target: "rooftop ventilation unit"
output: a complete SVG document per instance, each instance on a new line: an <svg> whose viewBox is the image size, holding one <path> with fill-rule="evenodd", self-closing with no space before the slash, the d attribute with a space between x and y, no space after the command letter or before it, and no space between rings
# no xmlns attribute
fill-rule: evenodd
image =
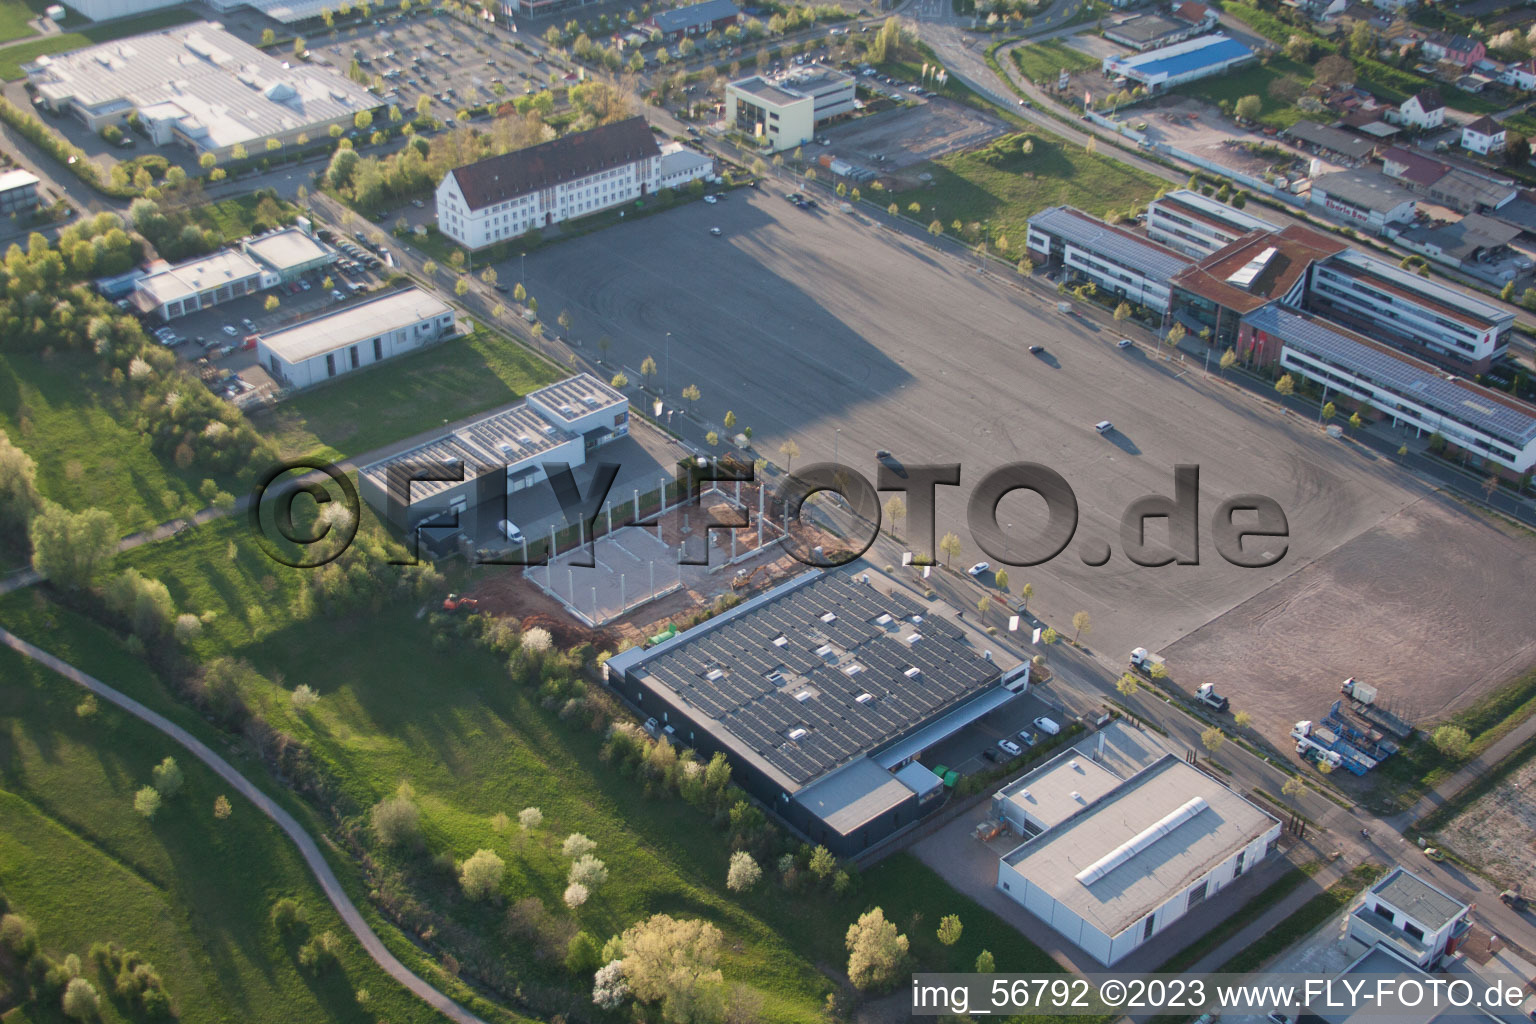
<svg viewBox="0 0 1536 1024"><path fill-rule="evenodd" d="M911 645L916 643L922 639L922 634L917 632L913 632L906 637L906 642Z"/></svg>
<svg viewBox="0 0 1536 1024"><path fill-rule="evenodd" d="M856 696L855 700L857 703L864 704L873 700L872 694L865 692Z"/></svg>
<svg viewBox="0 0 1536 1024"><path fill-rule="evenodd" d="M716 681L724 677L724 673L720 668L715 668L710 670L706 673L705 678L710 681Z"/></svg>
<svg viewBox="0 0 1536 1024"><path fill-rule="evenodd" d="M1182 824L1191 819L1209 807L1204 798L1196 796L1077 874L1075 878L1081 884L1092 885L1148 848Z"/></svg>
<svg viewBox="0 0 1536 1024"><path fill-rule="evenodd" d="M805 689L795 693L795 699L800 702L804 702L809 700L813 694L810 689Z"/></svg>
<svg viewBox="0 0 1536 1024"><path fill-rule="evenodd" d="M533 443L533 438L529 435L518 435L518 440L521 444L530 445Z"/></svg>
<svg viewBox="0 0 1536 1024"><path fill-rule="evenodd" d="M788 642L787 637L781 634L772 641L773 645L781 648L787 646Z"/></svg>
<svg viewBox="0 0 1536 1024"><path fill-rule="evenodd" d="M917 678L921 673L920 667L913 666L906 669L903 674L909 678Z"/></svg>
<svg viewBox="0 0 1536 1024"><path fill-rule="evenodd" d="M583 398L583 402L589 407L594 408L598 407L600 403L596 397L589 395Z"/></svg>
<svg viewBox="0 0 1536 1024"><path fill-rule="evenodd" d="M845 675L854 676L865 671L864 666L856 662L853 662L844 667L843 671Z"/></svg>
<svg viewBox="0 0 1536 1024"><path fill-rule="evenodd" d="M829 644L824 644L817 648L815 652L819 657L827 658L833 655L833 649Z"/></svg>
<svg viewBox="0 0 1536 1024"><path fill-rule="evenodd" d="M887 613L883 613L874 620L878 624L883 626L888 625L894 621L892 616Z"/></svg>
<svg viewBox="0 0 1536 1024"><path fill-rule="evenodd" d="M820 616L820 620L825 623L831 623L835 621L837 617L834 612L829 611L824 613Z"/></svg>
<svg viewBox="0 0 1536 1024"><path fill-rule="evenodd" d="M559 411L563 414L569 416L575 414L575 408L568 404L564 404L559 407Z"/></svg>
<svg viewBox="0 0 1536 1024"><path fill-rule="evenodd" d="M556 428L552 425L546 425L542 428L542 432L547 436L554 434Z"/></svg>
<svg viewBox="0 0 1536 1024"><path fill-rule="evenodd" d="M790 740L797 741L804 738L808 734L808 730L802 727L796 727L790 731L787 735Z"/></svg>
<svg viewBox="0 0 1536 1024"><path fill-rule="evenodd" d="M1083 800L1081 793L1078 791L1071 791L1070 796L1074 801L1082 802Z"/></svg>

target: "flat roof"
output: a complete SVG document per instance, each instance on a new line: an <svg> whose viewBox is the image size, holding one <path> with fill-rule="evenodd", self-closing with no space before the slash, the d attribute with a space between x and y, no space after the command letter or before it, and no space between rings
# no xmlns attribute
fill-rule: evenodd
<svg viewBox="0 0 1536 1024"><path fill-rule="evenodd" d="M1269 305L1244 317L1244 323L1282 340L1287 345L1334 364L1417 401L1438 414L1459 421L1522 448L1536 438L1536 408L1506 394L1445 373L1429 363L1322 320Z"/></svg>
<svg viewBox="0 0 1536 1024"><path fill-rule="evenodd" d="M1371 887L1371 893L1431 931L1436 931L1466 911L1467 904L1450 896L1405 868L1399 866Z"/></svg>
<svg viewBox="0 0 1536 1024"><path fill-rule="evenodd" d="M1320 191L1358 207L1385 214L1406 203L1416 202L1416 197L1402 188L1382 173L1372 170L1347 170L1319 176L1312 181L1313 193Z"/></svg>
<svg viewBox="0 0 1536 1024"><path fill-rule="evenodd" d="M7 192L15 189L37 184L41 181L37 176L24 169L14 168L0 173L0 192Z"/></svg>
<svg viewBox="0 0 1536 1024"><path fill-rule="evenodd" d="M1179 757L1169 754L1006 856L1003 860L1060 904L1109 937L1119 935L1278 824L1277 819Z"/></svg>
<svg viewBox="0 0 1536 1024"><path fill-rule="evenodd" d="M317 240L296 227L290 227L246 240L244 246L247 251L278 271L282 271L331 257L334 253Z"/></svg>
<svg viewBox="0 0 1536 1024"><path fill-rule="evenodd" d="M215 149L304 129L379 107L383 101L333 69L294 60L290 66L232 35L216 22L198 22L100 44L64 54L42 56L27 66L28 77L44 95L56 100L71 99L89 110L131 105L142 112L153 107L156 118L171 118L204 148Z"/></svg>
<svg viewBox="0 0 1536 1024"><path fill-rule="evenodd" d="M1151 208L1175 209L1193 218L1215 226L1235 229L1240 234L1255 230L1276 231L1279 227L1261 218L1189 189L1178 189L1156 199L1150 204Z"/></svg>
<svg viewBox="0 0 1536 1024"><path fill-rule="evenodd" d="M1344 249L1329 261L1330 268L1342 269L1357 280L1366 279L1384 290L1401 296L1481 330L1513 322L1515 313L1485 300L1460 292L1353 249Z"/></svg>
<svg viewBox="0 0 1536 1024"><path fill-rule="evenodd" d="M1074 747L1061 752L1042 765L999 791L1004 800L1046 828L1054 827L1067 819L1087 805L1111 792L1123 783L1124 779L1108 767L1097 762Z"/></svg>
<svg viewBox="0 0 1536 1024"><path fill-rule="evenodd" d="M811 98L780 87L762 76L755 75L730 83L730 87L738 91L755 97L769 103L781 106L788 105L804 99Z"/></svg>
<svg viewBox="0 0 1536 1024"><path fill-rule="evenodd" d="M1355 159L1365 159L1375 151L1376 143L1337 128L1306 120L1299 120L1285 131L1291 137Z"/></svg>
<svg viewBox="0 0 1536 1024"><path fill-rule="evenodd" d="M1027 219L1030 226L1107 257L1154 278L1168 279L1191 266L1194 261L1189 257L1165 246L1104 222L1072 207L1056 206L1042 211Z"/></svg>
<svg viewBox="0 0 1536 1024"><path fill-rule="evenodd" d="M364 467L359 472L383 492L389 488L389 468L396 465L408 466L429 462L461 462L465 465L464 481L470 481L489 472L502 472L505 468L537 457L559 445L575 439L575 435L546 420L523 401L519 401L409 450ZM409 486L409 500L420 500L461 485L461 481L414 481ZM390 493L394 500L407 504L407 495L396 489Z"/></svg>
<svg viewBox="0 0 1536 1024"><path fill-rule="evenodd" d="M1279 231L1258 231L1247 234L1203 259L1199 263L1173 278L1174 285L1241 313L1250 312L1288 294L1313 262L1346 250L1346 244L1301 225L1290 225ZM1229 282L1231 278L1271 246L1277 251L1265 262L1263 269L1245 289Z"/></svg>
<svg viewBox="0 0 1536 1024"><path fill-rule="evenodd" d="M1182 42L1123 59L1114 59L1109 63L1112 69L1150 78L1160 75L1172 77L1184 74L1206 67L1255 56L1250 48L1237 40L1222 34L1216 34Z"/></svg>
<svg viewBox="0 0 1536 1024"><path fill-rule="evenodd" d="M415 287L404 289L328 312L275 331L261 333L260 338L265 347L288 363L293 364L379 336L399 328L452 313L452 308L434 296Z"/></svg>
<svg viewBox="0 0 1536 1024"><path fill-rule="evenodd" d="M1326 999L1306 1007L1301 1019L1322 1021L1326 1024L1380 1024L1389 1020L1394 1024L1486 1024L1502 1019L1475 1007L1458 1008L1445 1001L1426 999L1413 1006L1404 1004L1396 994L1403 991L1400 983L1404 981L1423 981L1429 974L1391 947L1378 943L1361 954L1338 975L1336 980L1352 979L1351 984L1367 984L1374 993L1378 979L1392 978L1397 981L1389 991L1390 1002L1363 1001L1358 1005L1328 1006ZM1343 999L1338 1002L1353 1003L1353 1000ZM1372 922L1374 927L1386 922Z"/></svg>
<svg viewBox="0 0 1536 1024"><path fill-rule="evenodd" d="M1468 205L1482 205L1494 208L1514 198L1518 190L1509 182L1500 183L1458 167L1454 167L1428 187L1433 194L1451 197Z"/></svg>
<svg viewBox="0 0 1536 1024"><path fill-rule="evenodd" d="M652 18L653 22L659 30L666 32L679 31L692 27L739 15L739 8L730 0L701 0L703 2L655 13Z"/></svg>
<svg viewBox="0 0 1536 1024"><path fill-rule="evenodd" d="M1472 258L1481 250L1493 250L1507 246L1521 234L1521 228L1481 214L1471 213L1456 221L1425 227L1415 227L1403 232L1401 237L1436 246L1445 254L1463 260Z"/></svg>
<svg viewBox="0 0 1536 1024"><path fill-rule="evenodd" d="M261 275L264 269L246 254L237 250L228 249L147 274L136 283L136 288L147 295L157 305L184 299L235 281Z"/></svg>
<svg viewBox="0 0 1536 1024"><path fill-rule="evenodd" d="M1190 28L1189 23L1156 13L1132 15L1117 23L1109 26L1104 30L1106 35L1116 36L1142 44L1146 44L1177 32L1187 32Z"/></svg>
<svg viewBox="0 0 1536 1024"><path fill-rule="evenodd" d="M620 392L590 373L581 373L572 377L533 391L525 396L526 400L537 401L557 413L576 418L594 411L628 405L628 399Z"/></svg>
<svg viewBox="0 0 1536 1024"><path fill-rule="evenodd" d="M998 687L1000 667L964 641L964 631L875 572L809 572L620 665L627 679L640 679L669 695L694 718L792 793Z"/></svg>
<svg viewBox="0 0 1536 1024"><path fill-rule="evenodd" d="M913 797L915 791L889 771L867 758L859 758L796 793L793 799L838 832L846 835ZM935 782L942 782L928 772Z"/></svg>

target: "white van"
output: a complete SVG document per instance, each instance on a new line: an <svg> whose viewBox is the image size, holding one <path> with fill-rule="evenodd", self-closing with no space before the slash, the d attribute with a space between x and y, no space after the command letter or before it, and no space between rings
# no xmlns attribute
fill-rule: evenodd
<svg viewBox="0 0 1536 1024"><path fill-rule="evenodd" d="M1095 424L1094 429L1101 434L1106 434L1114 429L1111 421L1105 420Z"/></svg>
<svg viewBox="0 0 1536 1024"><path fill-rule="evenodd" d="M523 535L515 523L509 520L500 520L497 527L510 542L517 544L523 543L525 539Z"/></svg>
<svg viewBox="0 0 1536 1024"><path fill-rule="evenodd" d="M1061 729L1059 724L1049 717L1043 716L1035 719L1033 723L1037 729L1049 735L1056 735L1060 733Z"/></svg>

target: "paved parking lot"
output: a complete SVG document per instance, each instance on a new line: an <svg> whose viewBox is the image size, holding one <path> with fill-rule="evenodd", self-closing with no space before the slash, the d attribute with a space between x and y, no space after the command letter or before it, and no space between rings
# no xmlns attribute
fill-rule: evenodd
<svg viewBox="0 0 1536 1024"><path fill-rule="evenodd" d="M921 100L914 106L883 112L829 127L824 131L830 147L809 147L807 152L818 149L873 170L895 170L960 150L978 147L1007 131L1007 124L1000 119L959 103L943 99Z"/></svg>
<svg viewBox="0 0 1536 1024"><path fill-rule="evenodd" d="M1139 349L1118 350L1109 332L1055 312L1055 296L1028 292L854 215L796 210L767 188L737 192L719 206L692 205L529 254L526 280L545 308L570 308L587 336L606 333L614 340L608 361L628 367L632 380L647 356L658 363L657 383L676 393L689 383L700 387L699 415L718 424L728 409L753 429L757 452L782 464L781 443L796 441L800 465L833 456L874 478L873 449L890 448L902 462L962 462L962 487L938 489L938 533L954 530L964 544L959 564L981 557L964 520L969 486L999 464L1022 460L1045 463L1066 477L1079 503L1078 539L1088 539L1045 566L1012 571L1014 590L1027 580L1036 587L1031 609L1063 629L1079 609L1093 620L1085 641L1116 667L1133 645L1160 648L1297 571L1425 494L1393 466L1364 460L1313 428L1201 378L1201 369ZM1175 464L1201 467L1201 564L1148 569L1116 556L1095 569L1082 558L1118 535L1122 509L1142 494L1171 494ZM1241 569L1217 558L1206 523L1223 497L1243 493L1267 493L1285 509L1291 530L1287 556L1268 569ZM1026 542L1044 525L1043 508L1019 491L999 505L998 520ZM1092 423L1109 417L1117 427L1109 437L1095 433ZM1026 354L1029 342L1045 345L1049 360ZM516 259L501 268L503 280L516 279ZM1338 639L1326 630L1312 641L1321 646Z"/></svg>

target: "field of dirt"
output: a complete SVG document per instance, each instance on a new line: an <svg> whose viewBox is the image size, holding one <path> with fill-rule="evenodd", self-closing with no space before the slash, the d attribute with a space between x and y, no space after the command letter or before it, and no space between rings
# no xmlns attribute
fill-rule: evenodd
<svg viewBox="0 0 1536 1024"><path fill-rule="evenodd" d="M1285 737L1296 720L1323 718L1345 678L1352 676L1379 687L1389 707L1420 724L1441 719L1512 678L1536 660L1536 608L1530 600L1529 581L1536 570L1536 541L1528 533L1504 527L1458 504L1430 494L1163 650L1173 682L1186 691L1211 680L1235 710L1248 711L1260 738L1290 756Z"/></svg>
<svg viewBox="0 0 1536 1024"><path fill-rule="evenodd" d="M1435 840L1472 861L1507 887L1522 886L1528 895L1536 895L1536 756L1506 777L1503 783L1470 804L1444 828L1435 833Z"/></svg>

